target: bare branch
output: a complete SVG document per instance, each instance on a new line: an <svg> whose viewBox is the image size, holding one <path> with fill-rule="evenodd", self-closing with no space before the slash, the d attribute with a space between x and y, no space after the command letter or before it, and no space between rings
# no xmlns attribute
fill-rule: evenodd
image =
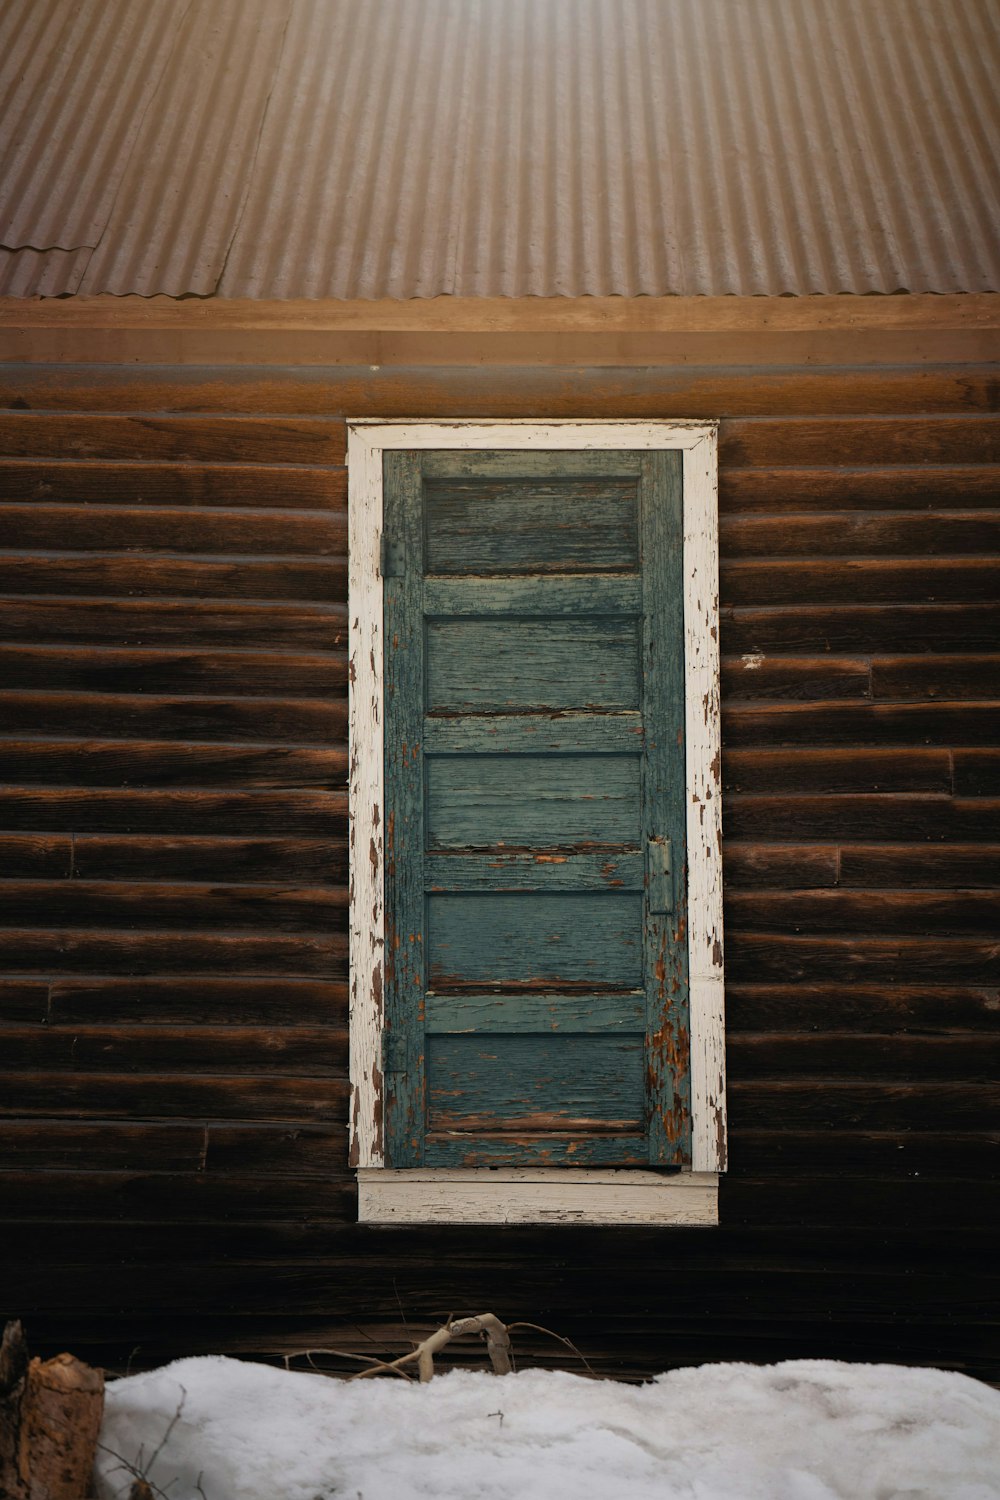
<svg viewBox="0 0 1000 1500"><path fill-rule="evenodd" d="M509 1325L508 1332L520 1328L529 1328L551 1337L560 1342L579 1358L587 1371L593 1378L598 1378L596 1372L580 1349L569 1339L549 1329L533 1323L522 1320Z"/></svg>

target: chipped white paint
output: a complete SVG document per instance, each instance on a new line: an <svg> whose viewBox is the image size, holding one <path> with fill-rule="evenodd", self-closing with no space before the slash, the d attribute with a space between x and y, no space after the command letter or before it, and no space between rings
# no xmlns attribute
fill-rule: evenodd
<svg viewBox="0 0 1000 1500"><path fill-rule="evenodd" d="M692 1167L695 1172L726 1169L725 1070L722 902L721 750L719 676L719 566L716 431L712 429L684 457L684 520L686 753L690 1019L692 1118Z"/></svg>
<svg viewBox="0 0 1000 1500"><path fill-rule="evenodd" d="M535 1222L552 1218L591 1222L717 1223L715 1173L725 1167L725 1083L723 991L718 606L717 424L704 422L440 421L386 423L378 418L349 422L351 732L351 1019L352 1161L360 1170L360 1218L373 1221L420 1222ZM645 1173L568 1169L391 1172L383 1168L380 1058L384 932L381 809L383 805L382 588L377 564L382 513L382 453L387 449L679 449L683 451L688 882L693 1172L673 1179Z"/></svg>
<svg viewBox="0 0 1000 1500"><path fill-rule="evenodd" d="M349 503L349 628L350 1008L350 1159L353 1165L378 1166L384 1161L381 1121L381 1051L384 938L382 809L384 805L383 724L382 578L378 569L382 523L382 454L356 430L348 430Z"/></svg>
<svg viewBox="0 0 1000 1500"><path fill-rule="evenodd" d="M718 1174L689 1172L672 1178L642 1171L553 1168L523 1169L388 1170L359 1170L359 1219L363 1222L406 1224L437 1223L503 1224L524 1223L645 1224L704 1227L718 1224Z"/></svg>
<svg viewBox="0 0 1000 1500"><path fill-rule="evenodd" d="M747 671L751 671L759 669L763 662L764 658L762 654L747 653L742 655L741 660L742 665Z"/></svg>

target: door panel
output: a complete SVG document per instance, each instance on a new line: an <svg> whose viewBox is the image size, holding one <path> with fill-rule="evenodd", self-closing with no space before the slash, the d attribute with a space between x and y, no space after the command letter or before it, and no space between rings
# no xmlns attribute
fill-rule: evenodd
<svg viewBox="0 0 1000 1500"><path fill-rule="evenodd" d="M558 1163L681 1166L690 1162L684 874L684 770L681 456L678 452L439 452L385 454L385 526L395 566L385 582L386 705L387 1147L390 1166Z"/></svg>

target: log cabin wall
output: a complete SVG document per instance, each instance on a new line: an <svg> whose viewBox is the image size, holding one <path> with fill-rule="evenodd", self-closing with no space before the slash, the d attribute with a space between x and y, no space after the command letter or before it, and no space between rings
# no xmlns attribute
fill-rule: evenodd
<svg viewBox="0 0 1000 1500"><path fill-rule="evenodd" d="M997 553L1000 462L995 380L982 365L867 369L203 369L5 366L0 391L2 759L2 1090L3 1300L39 1349L61 1347L120 1368L213 1349L269 1357L301 1348L396 1349L446 1313L484 1310L541 1323L574 1339L597 1370L629 1376L689 1361L815 1356L929 1362L1000 1378L997 1327L997 920L1000 878ZM728 1012L732 1170L721 1186L721 1229L360 1229L346 1156L346 416L720 417ZM541 1335L522 1334L520 1349L559 1365L571 1356Z"/></svg>

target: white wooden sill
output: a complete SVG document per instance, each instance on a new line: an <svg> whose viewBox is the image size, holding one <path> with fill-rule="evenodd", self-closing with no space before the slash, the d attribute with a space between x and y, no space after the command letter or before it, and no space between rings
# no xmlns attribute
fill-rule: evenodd
<svg viewBox="0 0 1000 1500"><path fill-rule="evenodd" d="M359 1190L359 1222L391 1224L512 1224L567 1223L571 1224L713 1226L718 1225L718 1174L714 1172L687 1172L670 1176L643 1170L543 1168L415 1169L362 1168L357 1171Z"/></svg>

